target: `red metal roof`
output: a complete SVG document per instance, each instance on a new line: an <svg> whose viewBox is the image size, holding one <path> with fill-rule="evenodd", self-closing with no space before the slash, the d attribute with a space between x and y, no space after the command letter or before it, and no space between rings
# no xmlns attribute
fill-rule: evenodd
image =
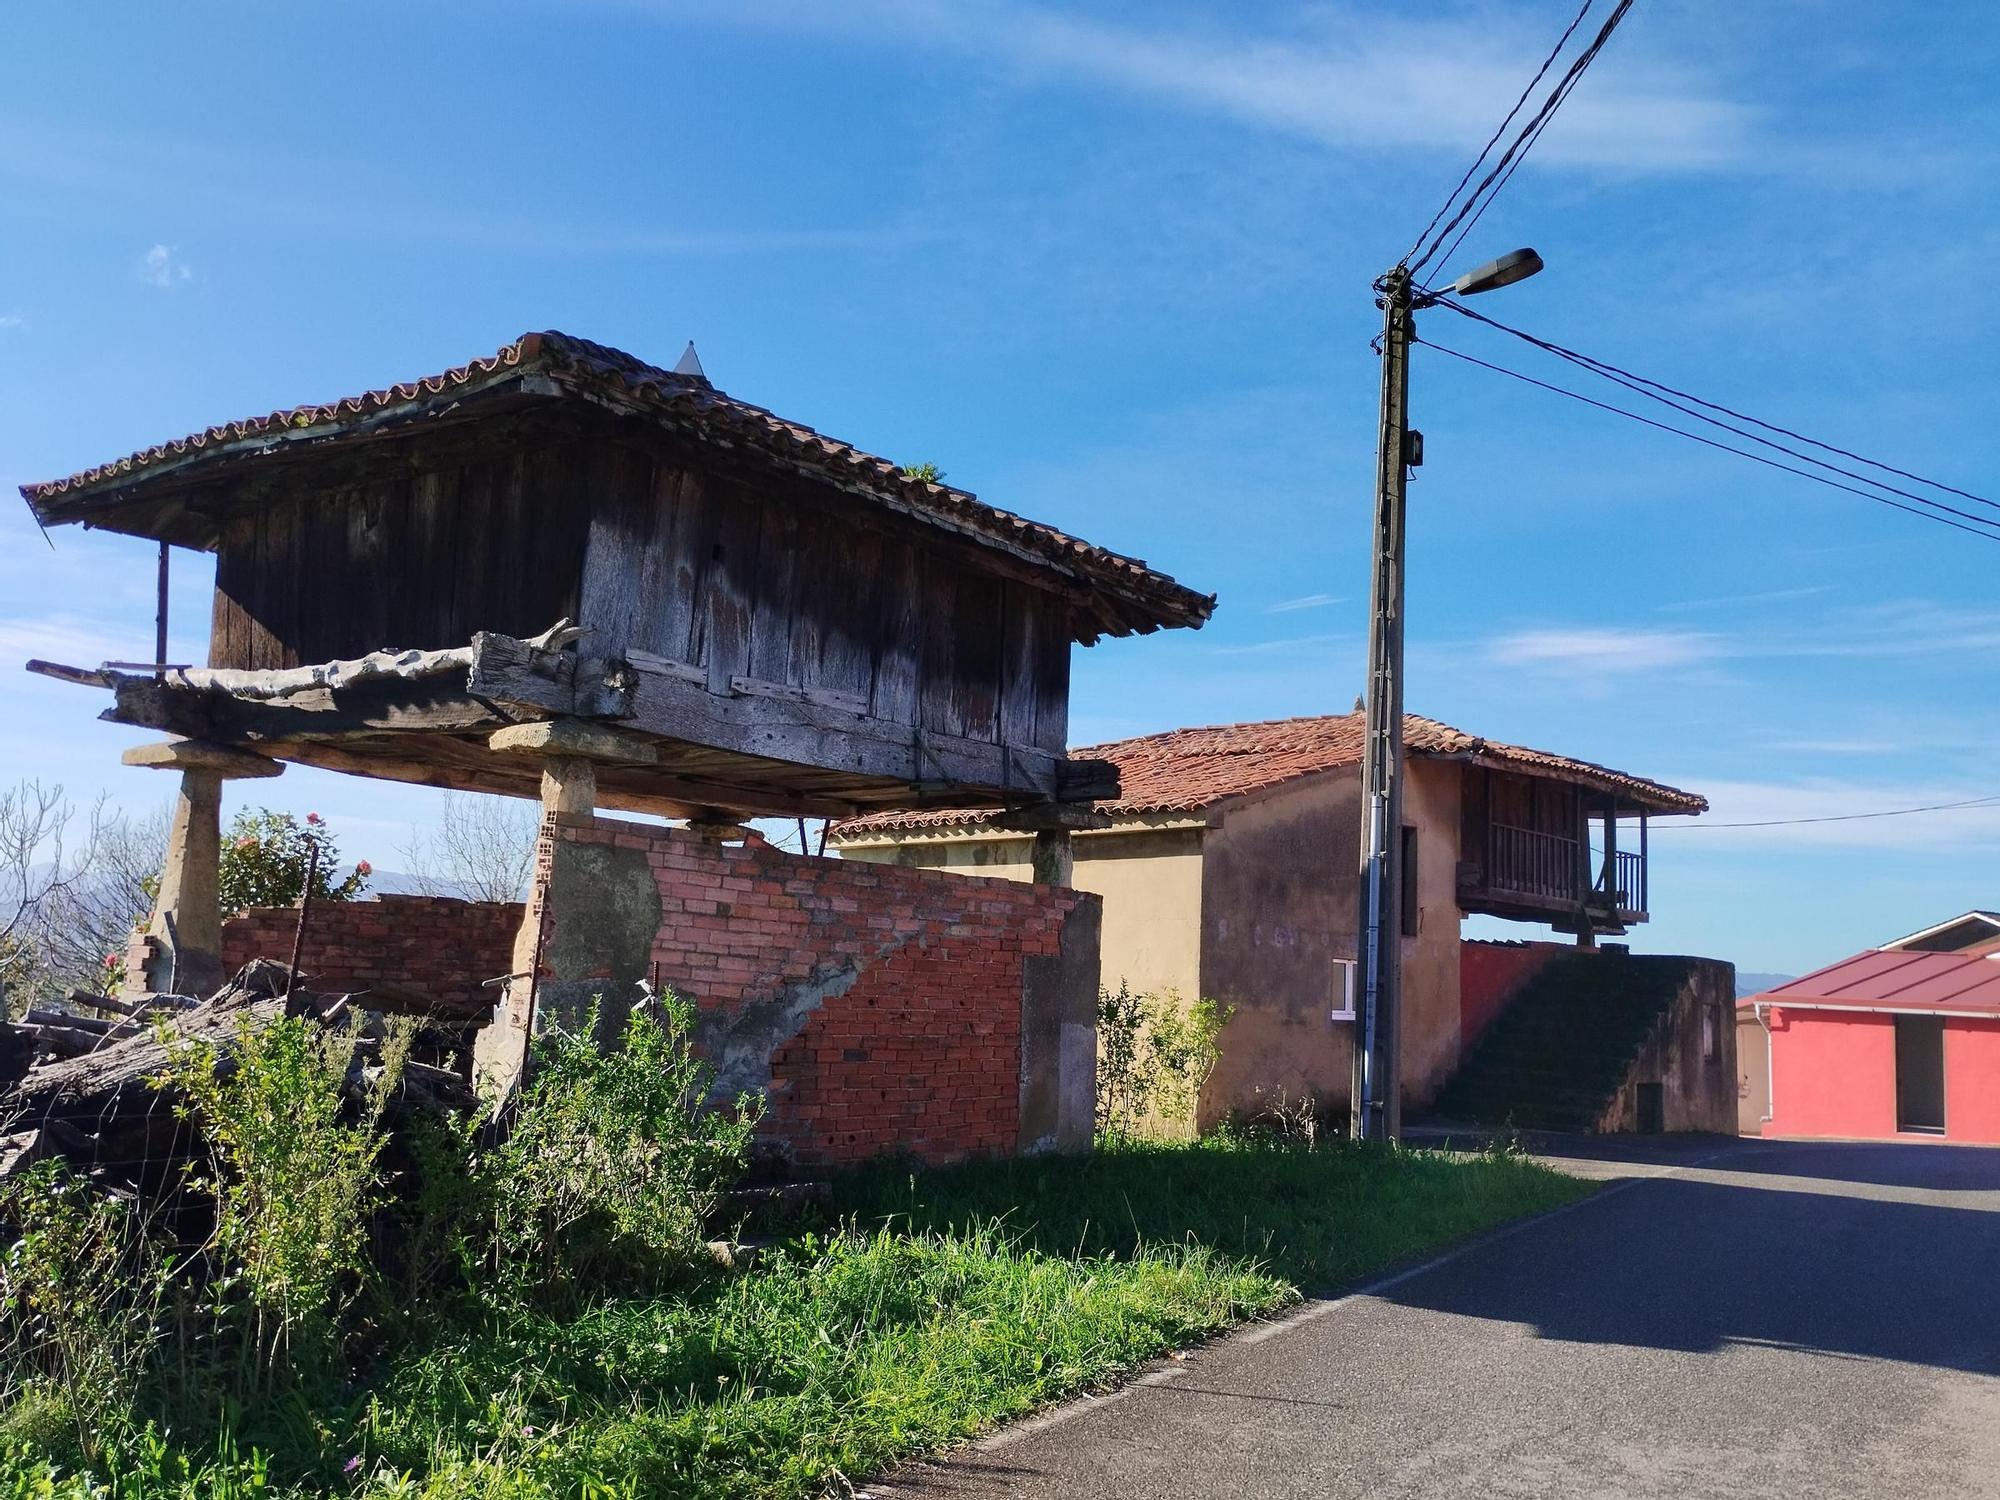
<svg viewBox="0 0 2000 1500"><path fill-rule="evenodd" d="M1143 563L982 502L969 492L914 477L892 462L727 395L699 375L665 371L625 352L556 331L528 333L493 354L435 375L324 403L293 407L205 429L53 481L22 485L20 491L44 526L89 518L104 502L162 472L226 454L338 439L356 425L428 403L456 400L532 373L551 377L561 389L587 393L718 446L742 448L950 528L1021 549L1097 588L1091 611L1098 629L1116 635L1204 623L1216 602Z"/></svg>
<svg viewBox="0 0 2000 1500"><path fill-rule="evenodd" d="M1871 949L1755 996L1747 997L1738 1004L1768 1003L1782 1009L1787 1005L1900 1010L1921 1014L1943 1011L1965 1011L2000 1015L2000 958L1991 955Z"/></svg>
<svg viewBox="0 0 2000 1500"><path fill-rule="evenodd" d="M1071 750L1071 759L1106 759L1120 767L1121 798L1096 804L1102 812L1131 815L1191 812L1305 776L1360 764L1365 716L1358 713L1190 728ZM1701 813L1708 805L1699 795L1567 756L1484 739L1427 717L1405 715L1405 748L1414 755L1461 759L1498 769L1551 777L1623 796L1655 813ZM996 811L942 810L874 813L836 825L836 839L894 830L978 825L999 815Z"/></svg>

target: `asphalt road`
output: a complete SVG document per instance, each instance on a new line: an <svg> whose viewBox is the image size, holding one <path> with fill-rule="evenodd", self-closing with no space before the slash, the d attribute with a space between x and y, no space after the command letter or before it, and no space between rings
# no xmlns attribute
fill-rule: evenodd
<svg viewBox="0 0 2000 1500"><path fill-rule="evenodd" d="M1649 1147L1544 1142L1557 1165L1614 1182L1584 1203L1482 1240L1437 1262L1206 1346L1109 1396L1071 1403L947 1457L865 1487L869 1496L1183 1500L1204 1496L1327 1497L1887 1497L2000 1496L2000 1148L1709 1141Z"/></svg>

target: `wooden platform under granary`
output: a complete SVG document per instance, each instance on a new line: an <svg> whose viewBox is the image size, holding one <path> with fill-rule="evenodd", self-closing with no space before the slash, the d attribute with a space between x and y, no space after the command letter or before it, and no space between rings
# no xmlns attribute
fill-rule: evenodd
<svg viewBox="0 0 2000 1500"><path fill-rule="evenodd" d="M672 372L566 334L543 333L426 380L220 426L23 492L42 524L80 523L217 553L210 661L184 670L56 671L116 691L109 718L325 768L442 786L534 795L536 765L493 744L495 730L563 718L617 731L594 744L605 805L673 814L834 814L931 804L1003 806L1089 801L1115 792L1112 768L1065 760L1070 645L1205 621L1214 602L1133 560L1008 513L717 391L693 364Z"/></svg>

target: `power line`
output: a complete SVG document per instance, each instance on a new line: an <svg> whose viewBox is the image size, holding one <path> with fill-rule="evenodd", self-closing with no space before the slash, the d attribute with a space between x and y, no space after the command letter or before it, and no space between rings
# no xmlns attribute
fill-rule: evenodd
<svg viewBox="0 0 2000 1500"><path fill-rule="evenodd" d="M1439 249L1474 209L1490 188L1497 195L1496 181L1511 174L1510 167L1529 148L1631 8L1633 0L1620 0L1590 44L1575 59L1569 70L1472 193L1414 261L1404 259L1413 276L1435 257Z"/></svg>
<svg viewBox="0 0 2000 1500"><path fill-rule="evenodd" d="M2000 795L1922 806L1863 813L1722 823L1651 824L1652 832L1703 831L1713 829L1732 829L1806 825L1885 818L2000 804Z"/></svg>
<svg viewBox="0 0 2000 1500"><path fill-rule="evenodd" d="M1456 301L1440 299L1434 304L1507 334L1669 408L1789 456L1920 503L1984 524L1993 523L1946 503L1907 490L1794 449L1694 409L1698 406L1766 431L1778 432L1807 444L1931 488L1956 495L1999 512L2000 502L1839 448L1676 389L1502 323Z"/></svg>
<svg viewBox="0 0 2000 1500"><path fill-rule="evenodd" d="M1971 524L1867 490L1833 480L1820 473L1798 467L1653 419L1624 407L1608 403L1426 339L1421 345L1462 361L1610 413L1619 415L1660 431L1666 432L1890 507L1989 540L2000 541L2000 529L1978 517L1969 517Z"/></svg>
<svg viewBox="0 0 2000 1500"><path fill-rule="evenodd" d="M1527 102L1534 89L1538 86L1596 1L1585 0L1582 5L1505 117L1495 129L1479 153L1418 236L1404 258L1404 263L1421 248L1426 238L1450 210L1506 130Z"/></svg>

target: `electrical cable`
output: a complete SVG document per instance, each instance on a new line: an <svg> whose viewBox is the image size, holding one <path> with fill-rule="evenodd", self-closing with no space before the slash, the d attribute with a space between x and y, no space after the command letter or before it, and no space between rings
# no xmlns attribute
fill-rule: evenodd
<svg viewBox="0 0 2000 1500"><path fill-rule="evenodd" d="M1525 105L1596 1L1585 1L1505 117L1495 129L1479 153L1415 240L1410 250L1403 258L1404 263L1421 248L1426 238L1450 210L1473 176L1484 163L1494 147Z"/></svg>
<svg viewBox="0 0 2000 1500"><path fill-rule="evenodd" d="M1809 445L1941 491L1954 494L1999 512L2000 502L1842 449L1668 386L1504 324L1455 301L1440 298L1432 303L1505 333L1645 397L1698 420L1806 462L1926 505L1986 524L1994 523L1952 506L1853 471L1732 425L1680 403L1686 401L1767 431L1778 432Z"/></svg>
<svg viewBox="0 0 2000 1500"><path fill-rule="evenodd" d="M1990 523L1979 517L1969 517L1970 525L1933 511L1902 503L1887 496L1833 480L1811 470L1803 469L1675 426L1479 358L1424 338L1420 345L1487 370L1666 432L1890 507L1989 540L2000 541L2000 523Z"/></svg>
<svg viewBox="0 0 2000 1500"><path fill-rule="evenodd" d="M1651 833L1793 826L1884 818L2000 804L2000 795L1939 804L1862 813L1722 823L1700 823L1672 824L1655 822L1650 825Z"/></svg>
<svg viewBox="0 0 2000 1500"><path fill-rule="evenodd" d="M1634 0L1618 0L1618 4L1592 41L1577 58L1533 118L1527 123L1451 220L1441 229L1414 261L1405 258L1404 264L1414 276L1436 256L1444 241L1452 235L1488 191L1518 157L1524 155L1532 138L1536 138L1586 69L1591 64L1630 9Z"/></svg>

